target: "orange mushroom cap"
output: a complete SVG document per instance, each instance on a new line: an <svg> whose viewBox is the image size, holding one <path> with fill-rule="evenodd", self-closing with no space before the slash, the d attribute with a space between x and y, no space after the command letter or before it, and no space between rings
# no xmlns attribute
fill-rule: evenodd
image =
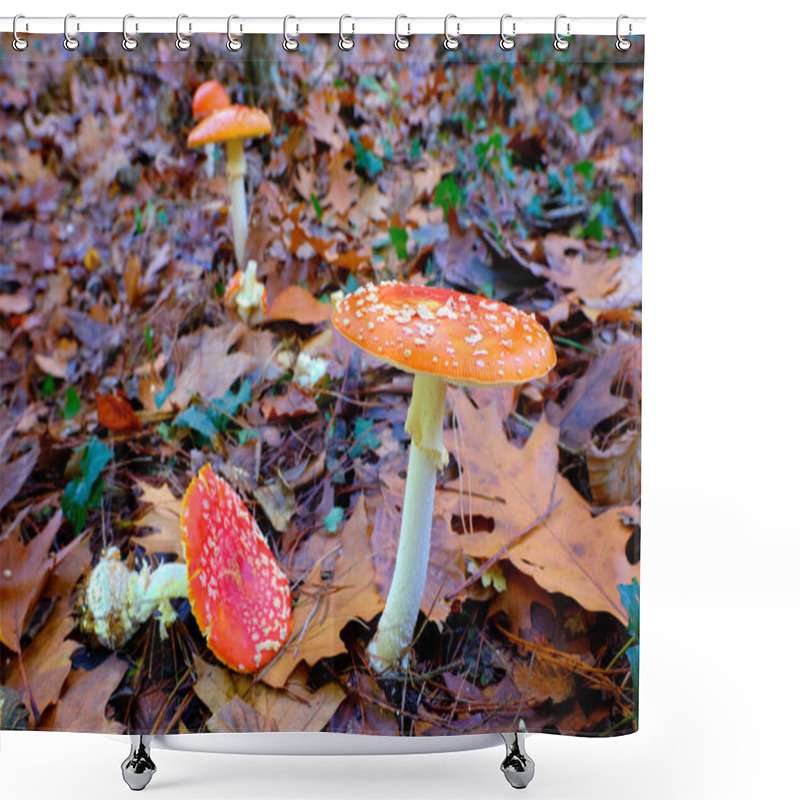
<svg viewBox="0 0 800 800"><path fill-rule="evenodd" d="M232 139L242 139L262 136L271 133L271 124L269 116L259 109L238 105L229 105L228 107L218 110L201 120L188 136L188 146L195 147L209 143L226 141Z"/></svg>
<svg viewBox="0 0 800 800"><path fill-rule="evenodd" d="M202 83L194 93L192 105L192 114L194 119L201 119L216 111L230 106L230 100L225 90L220 83L214 80L210 80Z"/></svg>
<svg viewBox="0 0 800 800"><path fill-rule="evenodd" d="M194 615L213 652L223 663L240 672L252 674L269 663L288 639L292 626L291 594L288 581L240 497L224 479L215 476L210 465L206 464L192 481L183 499L181 518L181 535L188 572L188 594Z"/></svg>
<svg viewBox="0 0 800 800"><path fill-rule="evenodd" d="M224 304L227 306L231 306L235 304L235 299L241 287L244 274L241 270L237 270L228 282L226 288L224 296Z"/></svg>
<svg viewBox="0 0 800 800"><path fill-rule="evenodd" d="M523 383L547 373L556 363L554 346L548 334L532 315L497 301L442 288L389 282L378 285L368 284L340 301L333 314L333 326L346 338L366 351L405 371L439 376L450 383L465 385L498 385Z"/></svg>

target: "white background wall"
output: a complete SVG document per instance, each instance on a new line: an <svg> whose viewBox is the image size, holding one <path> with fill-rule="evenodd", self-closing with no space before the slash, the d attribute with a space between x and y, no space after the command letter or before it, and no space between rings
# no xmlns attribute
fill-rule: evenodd
<svg viewBox="0 0 800 800"><path fill-rule="evenodd" d="M131 0L128 7L102 0L18 0L3 11L38 16L76 14L201 15L446 15L635 15L648 16L645 92L645 276L641 732L614 741L537 735L528 742L537 762L537 777L527 792L538 798L797 798L798 715L798 628L800 585L798 335L800 301L798 127L796 121L798 12L787 3L718 3L718 11L680 0L657 6L643 2L508 3L502 7L472 0L411 0L390 4L348 0L346 7L314 0L264 4L244 0L226 6L207 0ZM480 752L414 757L288 758L155 753L159 771L146 793L160 798L347 798L402 797L467 799L510 796L499 768L501 749ZM0 782L5 798L83 798L128 796L117 767L127 752L127 741L85 735L1 733Z"/></svg>

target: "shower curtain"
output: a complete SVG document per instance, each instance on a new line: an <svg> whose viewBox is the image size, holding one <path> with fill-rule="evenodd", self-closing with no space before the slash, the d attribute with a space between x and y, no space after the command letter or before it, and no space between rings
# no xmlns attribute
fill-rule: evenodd
<svg viewBox="0 0 800 800"><path fill-rule="evenodd" d="M492 36L463 37L457 50L444 49L441 37L414 35L405 51L384 36L355 36L349 51L333 36L303 36L295 53L283 49L281 37L248 35L240 52L227 52L223 35L197 35L182 53L168 36L142 36L136 50L123 51L118 34L79 34L77 50L67 51L58 36L32 37L27 51L16 52L4 34L0 71L2 243L0 247L0 568L0 706L3 728L132 733L319 731L415 736L526 731L602 736L634 732L638 715L643 37L622 53L611 36L573 36L568 50L554 50L552 36L520 36L509 51ZM422 374L465 349L487 375L448 372L436 454L425 485L410 453L423 452L408 409L419 378L410 357L436 341ZM408 337L391 358L374 330L388 319ZM535 335L536 373L516 368Z"/></svg>

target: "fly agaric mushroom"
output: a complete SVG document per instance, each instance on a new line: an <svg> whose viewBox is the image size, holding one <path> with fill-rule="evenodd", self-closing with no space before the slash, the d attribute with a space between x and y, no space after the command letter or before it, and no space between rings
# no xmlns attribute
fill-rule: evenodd
<svg viewBox="0 0 800 800"><path fill-rule="evenodd" d="M264 283L257 281L256 276L257 265L254 260L250 260L244 273L239 269L230 280L227 285L224 299L226 306L237 308L240 317L247 325L257 325L267 320L268 308L268 295Z"/></svg>
<svg viewBox="0 0 800 800"><path fill-rule="evenodd" d="M227 149L227 166L226 170L231 194L231 214L235 255L237 264L241 266L243 262L247 235L247 212L244 180L246 171L244 151L244 140L269 134L271 130L271 123L268 115L259 109L236 105L232 105L214 112L201 121L189 134L188 145L192 148L210 143L225 142Z"/></svg>
<svg viewBox="0 0 800 800"><path fill-rule="evenodd" d="M394 574L378 629L367 650L371 666L377 673L393 672L404 665L412 639L426 581L437 470L444 468L449 458L442 439L447 384L479 386L520 384L546 374L556 363L553 344L544 328L529 314L499 302L446 289L390 282L377 285L369 284L338 302L333 315L333 326L352 343L400 369L415 374L405 429L412 436L402 519Z"/></svg>
<svg viewBox="0 0 800 800"><path fill-rule="evenodd" d="M200 120L216 111L231 106L228 96L221 84L214 80L202 82L193 95L192 110L193 119ZM206 161L206 172L208 177L212 178L214 174L214 143L207 143L205 147Z"/></svg>
<svg viewBox="0 0 800 800"><path fill-rule="evenodd" d="M171 598L186 598L188 593L186 565L177 563L162 563L152 573L146 562L139 571L132 570L121 560L118 548L112 547L104 551L91 573L78 604L81 611L81 628L103 647L113 650L124 646L155 610L159 612L160 636L163 641L167 637L166 629L177 617L170 603Z"/></svg>
<svg viewBox="0 0 800 800"><path fill-rule="evenodd" d="M206 464L192 481L183 499L181 518L181 535L188 571L188 594L195 617L213 652L223 663L240 672L253 673L267 665L287 641L292 627L291 595L288 581L240 497L224 479L215 476L210 465Z"/></svg>

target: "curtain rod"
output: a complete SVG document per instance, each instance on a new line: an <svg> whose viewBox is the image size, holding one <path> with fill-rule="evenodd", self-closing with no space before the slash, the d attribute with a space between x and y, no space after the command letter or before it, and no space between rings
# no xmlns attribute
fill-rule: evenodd
<svg viewBox="0 0 800 800"><path fill-rule="evenodd" d="M382 17L358 17L347 15L340 21L340 17L291 16L290 31L293 36L305 34L395 34L397 24L402 35L445 33L445 19L441 17ZM236 36L251 34L284 34L285 17L232 17L230 24L228 17L203 17L180 15L180 33L184 36L208 33L226 34L229 30ZM562 36L583 35L617 35L617 17L573 17L559 14L558 31ZM500 34L501 17L460 17L451 14L446 28L453 35ZM73 36L80 33L122 33L122 17L94 17L69 15L67 23L68 33ZM505 15L503 28L507 35L554 34L556 17L520 17ZM128 16L126 31L129 36L144 34L175 34L178 21L175 17L144 17ZM20 16L17 20L16 30L19 35L34 34L65 34L65 17L33 17ZM625 17L623 33L626 37L645 34L645 17ZM0 17L0 32L13 32L14 17Z"/></svg>

